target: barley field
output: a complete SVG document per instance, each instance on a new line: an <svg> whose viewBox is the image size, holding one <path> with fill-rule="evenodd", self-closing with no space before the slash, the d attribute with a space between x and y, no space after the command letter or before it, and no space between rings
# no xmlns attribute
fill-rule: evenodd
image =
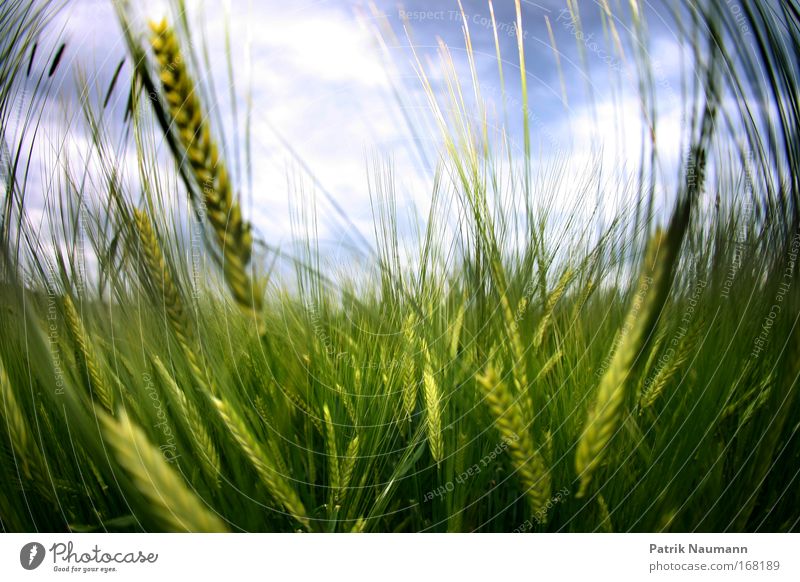
<svg viewBox="0 0 800 582"><path fill-rule="evenodd" d="M541 26L570 34L588 63L595 44L582 42L581 17L592 11L603 21L604 51L633 67L637 109L624 114L642 121L641 143L626 161L627 173L603 172L604 157L578 163L568 148L545 161L528 64L544 62L558 76L569 66L558 47L544 48L524 37L525 2L508 3L517 25L500 27L494 16L501 2L480 4L491 17L484 28L457 2L441 4L463 18L463 42L406 55L437 149L423 195L430 203L421 219L408 226L391 161L367 153L364 175L372 200L369 236L362 242L353 223L336 261L315 235L323 195L290 178L282 195L293 202L291 243L279 244L255 224L248 168L257 165L246 111L232 111L225 93L246 94L241 62L231 59L216 80L209 75L208 41L198 21L225 16L174 0L162 18L130 2L112 3L124 59L111 79L92 75L91 63L76 63L58 37L52 23L70 4L10 0L0 5L0 111L3 191L0 230L0 527L7 532L171 531L370 532L797 532L800 526L800 295L796 260L800 251L800 66L800 4L795 0L739 2L676 0L664 6L687 61L674 95L683 114L678 153L663 150L659 103L664 93L647 43L649 22L639 1L566 2ZM485 56L472 48L477 35L495 43L494 84L520 87L498 110L483 97ZM57 106L66 134L82 126L92 160L76 155L40 120ZM59 75L78 88L79 100L48 100ZM375 18L376 49L402 31ZM500 54L510 33L517 52ZM673 169L660 163L669 154L678 161ZM399 88L398 108L411 98Z"/></svg>

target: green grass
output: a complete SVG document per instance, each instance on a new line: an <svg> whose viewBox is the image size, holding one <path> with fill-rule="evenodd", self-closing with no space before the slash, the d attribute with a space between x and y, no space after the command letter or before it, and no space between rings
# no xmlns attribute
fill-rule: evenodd
<svg viewBox="0 0 800 582"><path fill-rule="evenodd" d="M590 208L555 208L542 176L548 174L585 198L601 181L577 181L569 160L542 170L531 152L528 118L524 120L524 164L511 163L509 136L493 132L462 96L480 88L457 78L442 50L450 91L437 94L417 60L433 118L441 130L443 151L431 188L432 210L411 245L400 237L391 170L378 164L372 177L377 245L371 268L338 279L324 273L314 239L305 239L296 253L274 248L252 260L247 220L236 214L236 233L226 234L218 215L204 222L210 264L197 276L185 224L209 200L215 212L241 212L214 170L211 194L203 189L205 160L180 162L199 140L180 134L179 107L170 107L135 17L119 11L137 68L127 121L144 191L125 186L99 104L87 99L80 110L103 160L87 182L71 166L52 160L48 231L41 236L26 204L32 186L18 160L30 145L9 124L22 93L31 49L48 13L14 1L0 7L3 142L2 299L0 346L0 524L5 531L565 531L797 531L800 520L800 401L797 396L800 367L800 307L796 263L800 243L797 96L800 4L790 1L741 3L758 46L735 40L736 21L713 3L676 3L675 21L696 58L685 94L688 153L676 182L655 174L649 148L641 152L639 181L604 185L600 196L631 190L637 202L609 221ZM652 111L654 90L645 52L636 55L643 111ZM163 169L155 149L165 136L177 169ZM33 136L42 105L33 103L21 135ZM96 260L97 270L81 276L80 244ZM654 195L654 184L679 184L664 205ZM190 47L186 21L178 26L177 40ZM642 21L628 15L639 39L647 33ZM213 98L204 84L195 107ZM100 199L108 212L94 210L88 199ZM201 57L184 48L195 67ZM751 97L721 106L730 96ZM219 132L214 117L203 122Z"/></svg>

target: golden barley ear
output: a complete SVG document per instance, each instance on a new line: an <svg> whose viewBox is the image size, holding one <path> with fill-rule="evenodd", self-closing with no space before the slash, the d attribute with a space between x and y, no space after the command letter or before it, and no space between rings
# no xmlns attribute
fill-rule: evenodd
<svg viewBox="0 0 800 582"><path fill-rule="evenodd" d="M490 363L483 374L475 377L484 395L484 401L493 417L498 431L507 447L518 478L525 489L531 511L543 521L546 517L547 505L551 497L551 483L550 474L542 454L534 445L528 427L525 423L522 409L512 396L505 382L501 379L494 366Z"/></svg>
<svg viewBox="0 0 800 582"><path fill-rule="evenodd" d="M167 462L162 453L148 438L144 431L129 418L124 410L118 412L118 420L98 410L104 441L109 447L115 459L148 503L146 507L151 515L165 530L172 531L199 532L226 532L227 528L220 518L191 491L175 469Z"/></svg>
<svg viewBox="0 0 800 582"><path fill-rule="evenodd" d="M202 205L219 250L224 277L235 302L245 313L255 318L260 332L263 332L262 307L262 283L251 279L248 269L252 253L253 239L250 225L243 218L240 204L235 199L227 168L219 154L218 147L212 136L197 90L187 68L174 30L164 21L149 24L152 31L151 44L159 69L159 74L167 107L180 142L184 149L193 174L202 195Z"/></svg>
<svg viewBox="0 0 800 582"><path fill-rule="evenodd" d="M616 350L608 368L601 378L593 404L589 411L584 430L577 445L575 466L580 482L577 498L584 497L593 476L603 459L608 445L620 425L631 382L629 377L640 354L647 342L653 326L663 305L671 279L672 264L677 256L677 249L669 248L669 244L676 244L675 237L671 240L659 229L650 241L632 304L620 331Z"/></svg>

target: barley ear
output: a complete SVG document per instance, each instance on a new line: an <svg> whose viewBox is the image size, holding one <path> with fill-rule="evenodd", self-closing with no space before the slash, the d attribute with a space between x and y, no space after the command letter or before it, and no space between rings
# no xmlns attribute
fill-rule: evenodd
<svg viewBox="0 0 800 582"><path fill-rule="evenodd" d="M433 458L439 465L444 457L444 447L442 434L441 403L441 395L435 378L433 372L429 350L425 341L421 340L422 348L424 357L423 378L423 382L426 416L426 424L429 447Z"/></svg>
<svg viewBox="0 0 800 582"><path fill-rule="evenodd" d="M113 394L110 390L100 370L88 333L85 328L70 296L64 295L64 308L65 318L71 335L77 346L76 355L92 394L109 413L113 413Z"/></svg>
<svg viewBox="0 0 800 582"><path fill-rule="evenodd" d="M4 366L0 365L0 434L6 431L13 450L17 454L16 462L21 463L24 474L29 478L33 477L34 473L38 473L40 461L38 448L25 420L25 414L18 402Z"/></svg>
<svg viewBox="0 0 800 582"><path fill-rule="evenodd" d="M357 434L349 443L341 468L341 487L342 491L341 496L341 502L346 497L353 473L359 454L359 438Z"/></svg>
<svg viewBox="0 0 800 582"><path fill-rule="evenodd" d="M560 361L563 356L563 351L559 348L556 352L552 354L548 360L543 364L534 381L534 385L539 381L545 379L547 376Z"/></svg>
<svg viewBox="0 0 800 582"><path fill-rule="evenodd" d="M546 332L552 321L554 311L558 302L563 295L572 279L573 273L571 269L566 269L556 286L547 299L543 316L538 325L533 341L533 345L536 349L540 348L543 342Z"/></svg>
<svg viewBox="0 0 800 582"><path fill-rule="evenodd" d="M543 521L546 517L547 504L551 496L551 485L549 471L541 454L534 446L528 427L525 423L521 407L514 400L505 382L501 380L493 365L489 363L484 374L475 377L484 395L484 401L495 422L496 427L507 447L518 478L525 490L531 511Z"/></svg>
<svg viewBox="0 0 800 582"><path fill-rule="evenodd" d="M338 455L337 450L335 429L328 406L324 403L323 408L323 412L326 428L325 437L326 451L328 459L330 487L334 496L337 496L340 488L340 475Z"/></svg>
<svg viewBox="0 0 800 582"><path fill-rule="evenodd" d="M245 313L256 318L259 330L263 333L261 284L252 281L247 271L252 253L253 239L250 224L244 221L239 203L235 199L225 163L220 159L217 144L213 139L197 90L185 64L175 32L165 21L150 24L152 32L151 43L159 68L159 76L164 92L164 96L177 133L202 194L206 217L214 234L220 252L224 277L236 303Z"/></svg>
<svg viewBox="0 0 800 582"><path fill-rule="evenodd" d="M669 247L676 242L658 230L650 242L632 304L620 332L616 350L607 370L601 378L593 404L589 411L584 430L577 446L575 464L580 483L577 497L584 497L595 472L603 460L607 446L619 427L628 393L629 377L636 361L645 346L665 299L671 279L672 264L677 256L677 249Z"/></svg>
<svg viewBox="0 0 800 582"><path fill-rule="evenodd" d="M415 353L418 346L417 339L414 333L415 316L412 314L407 317L404 327L404 335L406 343L406 352L410 356L404 360L403 374L402 401L406 419L410 421L413 417L416 408L418 383L417 368L415 358Z"/></svg>
<svg viewBox="0 0 800 582"><path fill-rule="evenodd" d="M239 415L223 401L217 397L212 397L212 402L225 426L233 439L250 462L270 494L277 501L299 522L308 529L310 525L306 511L299 497L283 474L279 473L262 448L252 435Z"/></svg>
<svg viewBox="0 0 800 582"><path fill-rule="evenodd" d="M598 504L599 516L599 526L600 530L606 533L613 533L613 524L608 506L602 494L598 494L596 500Z"/></svg>
<svg viewBox="0 0 800 582"><path fill-rule="evenodd" d="M458 354L458 349L461 337L466 311L466 307L467 303L466 298L463 298L458 309L455 320L452 327L449 350L449 357L451 361L455 360Z"/></svg>
<svg viewBox="0 0 800 582"><path fill-rule="evenodd" d="M162 384L167 388L173 399L177 403L181 415L189 429L193 443L201 461L201 466L206 476L217 488L220 484L219 478L221 471L219 454L196 405L188 399L185 393L179 386L159 358L155 355L152 360L158 376Z"/></svg>
<svg viewBox="0 0 800 582"><path fill-rule="evenodd" d="M159 449L152 444L142 429L131 421L124 410L119 411L118 420L98 410L104 441L111 450L113 456L139 491L147 501L147 508L152 517L160 523L163 528L169 531L202 532L226 532L227 528L218 516L213 513L187 486L178 473L167 461Z"/></svg>

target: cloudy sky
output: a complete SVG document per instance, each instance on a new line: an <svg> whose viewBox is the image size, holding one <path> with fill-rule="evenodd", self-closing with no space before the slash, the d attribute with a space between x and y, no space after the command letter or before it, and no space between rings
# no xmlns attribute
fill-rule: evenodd
<svg viewBox="0 0 800 582"><path fill-rule="evenodd" d="M211 66L201 72L216 89L215 113L224 130L229 157L255 228L270 244L286 244L292 237L291 211L315 202L319 211L318 238L335 246L373 237L369 178L378 163L392 163L399 210L407 216L424 216L431 197L431 178L441 141L413 63L418 57L438 94L445 96L441 62L436 49L440 38L451 50L454 65L471 96L470 71L464 39L465 18L472 42L476 69L492 127L499 128L506 116L514 161L522 160L522 111L514 0L495 0L494 9L506 88L504 112L489 5L485 0L463 1L463 18L457 0L393 2L352 0L246 1L187 3L190 20L205 33ZM610 0L622 48L621 56L597 3L579 1L582 33L566 9L566 0L522 1L522 32L526 61L534 164L543 166L569 155L572 176L602 164L609 177L634 175L641 150L641 107L637 97L628 2ZM86 78L93 98L101 101L119 62L128 55L110 1L72 0L48 26L34 62L35 71L49 69L56 46L67 42L57 73L36 91L49 93L45 135L67 137L46 140L38 166L52 162L54 152L67 147L73 161L84 162L89 142L77 106L77 79ZM659 145L665 166L672 167L681 156L681 48L660 3L646 6L649 30L648 50L659 101ZM131 68L127 59L105 115L107 124L121 134ZM142 2L133 11L142 22L171 14L162 2ZM230 59L234 65L238 126L234 121L227 69L226 26L230 33ZM250 187L243 157L234 158L235 144L242 150L245 125L250 128L252 155ZM135 185L135 154L129 149L119 164ZM549 196L562 196L568 208L571 194L568 181ZM609 211L624 201L622 193L607 192ZM252 105L249 122L244 116L249 92Z"/></svg>

